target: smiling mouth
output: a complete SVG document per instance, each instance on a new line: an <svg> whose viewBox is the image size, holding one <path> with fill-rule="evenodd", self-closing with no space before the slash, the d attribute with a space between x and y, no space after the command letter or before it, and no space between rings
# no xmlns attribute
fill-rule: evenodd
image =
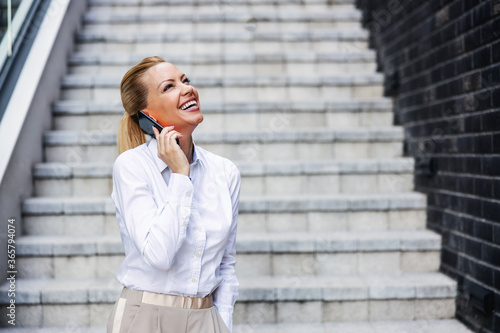
<svg viewBox="0 0 500 333"><path fill-rule="evenodd" d="M197 103L196 100L193 100L189 101L180 106L180 109L183 110L187 110L192 109L197 107Z"/></svg>

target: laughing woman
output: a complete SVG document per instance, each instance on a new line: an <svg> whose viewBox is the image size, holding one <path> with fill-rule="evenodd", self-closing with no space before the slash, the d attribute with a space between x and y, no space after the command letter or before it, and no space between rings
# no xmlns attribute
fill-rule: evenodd
<svg viewBox="0 0 500 333"><path fill-rule="evenodd" d="M178 333L182 332L203 333L231 332L233 308L238 294L239 284L235 274L235 250L240 184L240 173L232 162L196 146L191 135L203 118L197 90L189 83L189 79L173 65L158 57L148 57L130 69L124 76L120 86L122 102L126 112L120 124L118 135L119 155L114 164L112 198L115 204L117 221L125 251L125 258L116 277L124 287L109 317L107 333L142 332ZM160 132L154 127L155 137L148 142L138 123L138 110L143 111L164 127Z"/></svg>

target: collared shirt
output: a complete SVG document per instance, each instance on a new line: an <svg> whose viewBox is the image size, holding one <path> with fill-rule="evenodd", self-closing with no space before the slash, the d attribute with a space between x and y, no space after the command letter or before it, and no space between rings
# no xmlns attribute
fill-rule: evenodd
<svg viewBox="0 0 500 333"><path fill-rule="evenodd" d="M231 332L232 330L232 316L235 302L238 295L239 285L235 272L235 250L240 184L240 173L236 166L230 161L196 146L194 150L193 162L190 166L190 177L175 173L157 156L157 140L151 138L151 141L124 152L118 156L113 167L113 190L111 196L115 204L117 221L125 251L125 259L119 269L117 277L121 284L131 289L191 297L204 297L213 292L214 304Z"/></svg>

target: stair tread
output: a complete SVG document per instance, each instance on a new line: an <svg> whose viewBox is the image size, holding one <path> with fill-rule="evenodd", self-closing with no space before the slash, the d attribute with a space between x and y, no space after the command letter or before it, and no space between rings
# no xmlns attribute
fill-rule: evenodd
<svg viewBox="0 0 500 333"><path fill-rule="evenodd" d="M329 21L337 22L341 21L356 22L361 19L361 13L357 10L353 8L335 8L331 11L324 11L324 8L317 7L308 8L304 11L304 7L298 6L282 6L278 9L271 5L267 7L265 12L262 8L255 10L249 10L243 6L233 7L233 11L223 12L219 12L212 6L200 6L191 9L190 13L179 11L180 7L174 12L167 7L149 6L146 5L118 12L112 7L91 7L89 11L83 16L83 22L87 24L114 23L128 23L130 24L148 22L149 23L170 21L168 22L194 22L233 23L247 23L251 20L270 22L320 22Z"/></svg>
<svg viewBox="0 0 500 333"><path fill-rule="evenodd" d="M123 1L117 0L89 0L89 6L114 5L118 5L127 7L130 6L136 6L140 4L159 5L175 5L173 6L182 5L182 6L189 5L199 5L203 4L220 5L220 0L133 0L127 0ZM234 5L247 3L256 4L268 4L272 3L287 4L300 4L305 2L302 0L243 0L234 1ZM309 3L313 4L317 3L328 4L334 3L345 4L354 4L355 0L306 0L305 3Z"/></svg>
<svg viewBox="0 0 500 333"><path fill-rule="evenodd" d="M318 195L267 195L245 196L240 199L240 213L249 212L297 212L314 210L319 211L384 210L393 209L422 209L426 207L426 199L424 194L413 192L402 192L398 193L385 193ZM92 197L34 197L23 200L23 213L30 214L115 214L115 206L109 196L96 196Z"/></svg>
<svg viewBox="0 0 500 333"><path fill-rule="evenodd" d="M240 285L239 301L301 301L321 300L330 301L352 300L451 298L456 296L456 282L442 273L414 273L374 274L343 276L296 276L290 275L238 277ZM115 302L121 289L119 282L114 278L101 279L16 279L16 304L60 303ZM0 287L0 303L8 302L8 281Z"/></svg>
<svg viewBox="0 0 500 333"><path fill-rule="evenodd" d="M329 112L352 111L363 111L365 112L385 110L391 110L392 106L392 101L384 98L364 101L356 100L349 100L334 102L274 102L264 102L258 103L254 102L244 103L203 103L203 113L241 113L282 112L286 111L297 112ZM55 103L53 112L57 115L60 114L101 114L105 113L116 114L124 114L123 105L115 103L101 103L84 100L75 100L60 100Z"/></svg>
<svg viewBox="0 0 500 333"><path fill-rule="evenodd" d="M169 61L176 64L201 64L214 63L218 64L225 63L239 63L248 65L258 61L259 63L272 62L294 61L303 62L372 62L376 60L375 53L371 50L360 50L359 52L346 54L341 52L336 52L326 53L307 51L288 52L283 54L277 53L271 56L267 54L237 53L232 53L226 52L220 55L198 55L194 56L188 55L172 55L168 57ZM132 66L145 57L150 55L145 53L131 52L126 54L120 53L101 53L80 51L72 54L69 60L70 65L128 65Z"/></svg>
<svg viewBox="0 0 500 333"><path fill-rule="evenodd" d="M438 251L441 246L441 236L432 231L426 230L382 230L378 231L336 231L304 232L284 231L276 232L239 232L236 242L236 249L238 253L320 253L325 252L329 253L366 251ZM116 235L75 237L71 236L19 236L17 240L17 256L50 256L123 254L123 247L120 237Z"/></svg>
<svg viewBox="0 0 500 333"><path fill-rule="evenodd" d="M293 77L288 75L272 76L255 75L241 76L219 77L214 76L208 77L198 76L192 80L192 84L197 87L243 87L256 86L261 87L270 86L274 87L279 86L323 87L324 86L337 85L346 86L368 84L383 84L384 78L382 74L360 74L352 73L340 74L333 76L311 76ZM62 89L77 88L86 88L109 87L118 88L122 78L121 76L103 75L68 74L63 77L61 85Z"/></svg>
<svg viewBox="0 0 500 333"><path fill-rule="evenodd" d="M233 333L304 333L302 332L315 333L341 332L344 333L385 333L389 332L406 333L441 333L445 332L462 333L473 333L469 329L457 320L445 319L441 320L391 321L359 322L325 323L290 323L268 324L233 324ZM45 328L0 328L0 333L104 333L107 327L101 326L99 327L80 327L76 332L74 328L47 327Z"/></svg>
<svg viewBox="0 0 500 333"><path fill-rule="evenodd" d="M92 31L82 30L76 34L76 38L79 43L100 42L134 43L149 42L175 42L198 41L222 41L226 42L239 41L288 41L292 42L303 41L354 41L359 42L364 41L368 41L368 36L366 32L360 29L352 29L348 30L338 29L329 29L321 31L301 32L292 33L284 32L253 32L249 31L235 32L230 30L219 33L202 32L188 33L180 33L172 34L167 32L163 33L147 32L114 32L104 29L101 31Z"/></svg>
<svg viewBox="0 0 500 333"><path fill-rule="evenodd" d="M266 130L258 131L244 131L208 132L195 134L194 137L197 143L205 144L212 143L230 143L253 142L265 143L280 142L295 142L308 143L331 142L398 142L403 140L404 136L404 132L402 127L391 126L393 127L352 128L341 129L315 128L286 129L270 133ZM113 132L85 130L52 130L44 133L43 139L46 146L73 145L95 146L104 145L115 145L117 141L117 134Z"/></svg>
<svg viewBox="0 0 500 333"><path fill-rule="evenodd" d="M281 175L341 174L374 174L397 173L412 173L414 169L414 162L413 158L401 157L403 158L385 158L355 159L350 161L334 160L317 161L305 162L300 160L296 161L252 162L235 162L239 169L242 176ZM34 175L35 179L53 178L104 177L111 177L113 164L109 162L94 163L88 162L66 164L51 162L39 163L34 165Z"/></svg>

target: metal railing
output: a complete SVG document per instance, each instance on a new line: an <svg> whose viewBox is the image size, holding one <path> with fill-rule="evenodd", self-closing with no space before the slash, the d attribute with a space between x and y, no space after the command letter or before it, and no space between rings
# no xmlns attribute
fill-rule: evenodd
<svg viewBox="0 0 500 333"><path fill-rule="evenodd" d="M6 104L12 91L18 72L19 72L26 55L33 41L39 26L35 20L38 13L42 13L42 3L50 3L50 1L34 0L0 0L0 36L1 40L0 45L0 121L2 119Z"/></svg>
<svg viewBox="0 0 500 333"><path fill-rule="evenodd" d="M31 6L32 0L2 0L0 7L0 34L1 38L0 49L0 69L2 68L7 58L11 57L13 53L13 44L19 32L21 26L26 17L28 11Z"/></svg>

